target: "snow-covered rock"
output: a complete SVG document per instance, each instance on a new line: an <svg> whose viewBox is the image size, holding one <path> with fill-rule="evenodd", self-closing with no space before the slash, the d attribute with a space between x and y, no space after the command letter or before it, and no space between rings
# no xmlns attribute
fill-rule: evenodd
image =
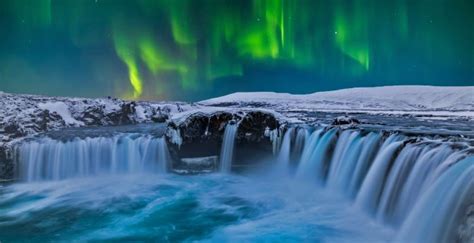
<svg viewBox="0 0 474 243"><path fill-rule="evenodd" d="M85 124L82 122L77 120L72 117L68 107L64 102L47 102L45 103L39 103L38 106L41 109L49 111L50 113L54 113L58 114L65 123L70 126L82 126Z"/></svg>
<svg viewBox="0 0 474 243"><path fill-rule="evenodd" d="M101 98L97 99L83 98L53 97L49 97L33 95L24 95L1 93L0 98L0 142L8 142L14 139L43 132L61 129L71 127L104 126L156 122L164 122L169 119L172 113L181 112L194 108L186 103L180 102L165 102L129 101L112 98Z"/></svg>

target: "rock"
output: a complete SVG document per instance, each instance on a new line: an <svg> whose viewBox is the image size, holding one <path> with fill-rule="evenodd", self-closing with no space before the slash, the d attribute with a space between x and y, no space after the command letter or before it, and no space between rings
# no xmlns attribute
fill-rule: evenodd
<svg viewBox="0 0 474 243"><path fill-rule="evenodd" d="M104 107L102 106L92 106L87 108L86 109L82 114L82 118L81 120L88 126L98 126L104 124L103 120L105 116L106 117L104 113Z"/></svg>
<svg viewBox="0 0 474 243"><path fill-rule="evenodd" d="M257 111L251 111L246 114L240 122L237 136L238 140L243 140L249 142L259 142L266 138L265 133L267 129L273 130L279 127L279 121L275 118L273 114Z"/></svg>
<svg viewBox="0 0 474 243"><path fill-rule="evenodd" d="M183 144L190 143L204 142L212 140L216 141L220 141L222 137L225 127L228 121L234 119L234 115L230 113L226 112L219 112L208 116L200 113L192 115L187 118L185 122L182 122L179 126L171 122L168 127L172 128L179 129Z"/></svg>
<svg viewBox="0 0 474 243"><path fill-rule="evenodd" d="M178 125L172 122L168 125L170 129L179 129L183 144L190 143L204 142L212 140L221 142L226 125L230 122L235 122L239 123L239 127L237 137L238 140L243 140L251 142L258 142L265 138L265 129L276 129L280 124L273 114L259 111L251 111L246 113L241 113L219 112L210 115L199 113L191 115L183 122Z"/></svg>
<svg viewBox="0 0 474 243"><path fill-rule="evenodd" d="M332 125L349 125L360 124L360 121L353 117L345 116L342 116L335 118L333 122L332 121Z"/></svg>
<svg viewBox="0 0 474 243"><path fill-rule="evenodd" d="M151 120L154 122L158 123L162 123L166 122L169 118L169 116L168 115L161 112L161 110L157 110L159 111L153 111L153 115L151 116Z"/></svg>
<svg viewBox="0 0 474 243"><path fill-rule="evenodd" d="M272 143L269 138L265 135L265 131L269 129L275 129L279 126L279 122L272 113L259 111L241 112L232 112L223 111L211 114L197 113L189 115L186 119L178 124L174 122L169 122L166 134L171 157L176 161L179 169L182 170L181 166L181 158L192 157L204 157L213 156L220 153L221 146L225 128L228 123L239 123L236 139L236 144L238 149L235 152L236 160L245 163L247 160L255 162L255 158L260 158L272 153ZM247 154L246 158L241 158L241 152ZM250 152L251 156L248 156Z"/></svg>
<svg viewBox="0 0 474 243"><path fill-rule="evenodd" d="M110 120L113 125L124 125L131 124L135 123L134 115L136 110L135 109L136 103L134 102L126 102L121 105L121 106L120 110L110 113L106 115L106 118Z"/></svg>
<svg viewBox="0 0 474 243"><path fill-rule="evenodd" d="M26 132L24 130L22 126L14 122L13 122L5 125L4 130L5 133L11 135L9 136L14 138L19 137L26 136Z"/></svg>

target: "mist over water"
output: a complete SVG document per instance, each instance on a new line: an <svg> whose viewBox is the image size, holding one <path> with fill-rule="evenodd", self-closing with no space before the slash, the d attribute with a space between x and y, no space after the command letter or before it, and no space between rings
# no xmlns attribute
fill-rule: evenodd
<svg viewBox="0 0 474 243"><path fill-rule="evenodd" d="M126 240L189 241L197 240L220 241L291 240L295 241L306 240L314 241L343 242L349 239L363 241L381 241L392 233L388 230L384 229L354 209L342 198L335 197L314 186L298 182L279 176L279 180L273 180L275 175L205 175L185 177L172 175L137 174L129 175L69 179L56 182L41 182L16 184L0 189L0 238L6 241L13 240L69 241L106 240Z"/></svg>

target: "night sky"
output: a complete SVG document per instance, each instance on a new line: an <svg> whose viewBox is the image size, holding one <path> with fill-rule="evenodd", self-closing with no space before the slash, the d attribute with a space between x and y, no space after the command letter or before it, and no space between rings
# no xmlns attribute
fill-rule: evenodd
<svg viewBox="0 0 474 243"><path fill-rule="evenodd" d="M0 0L0 90L7 92L70 96L102 97L107 96L136 99L197 100L239 91L270 91L304 93L348 87L406 84L455 85L474 85L474 0L386 0L227 0Z"/></svg>

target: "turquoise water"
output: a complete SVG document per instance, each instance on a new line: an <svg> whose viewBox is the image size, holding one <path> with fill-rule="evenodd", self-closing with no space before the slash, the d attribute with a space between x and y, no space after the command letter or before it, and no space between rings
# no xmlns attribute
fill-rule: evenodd
<svg viewBox="0 0 474 243"><path fill-rule="evenodd" d="M173 242L180 241L207 241L211 242L234 241L265 241L356 242L384 242L392 238L393 232L389 229L384 228L360 213L342 197L319 188L313 185L270 175L226 175L222 174L191 176L184 176L156 174L136 174L74 179L51 182L42 182L20 183L0 187L0 240L4 242L29 241L100 241L104 240Z"/></svg>

